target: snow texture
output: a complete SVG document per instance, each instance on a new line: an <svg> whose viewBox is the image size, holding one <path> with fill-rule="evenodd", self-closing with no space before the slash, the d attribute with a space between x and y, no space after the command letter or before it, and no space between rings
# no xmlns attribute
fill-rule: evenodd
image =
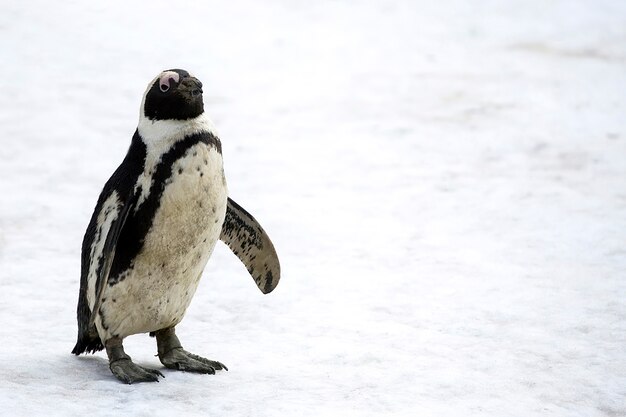
<svg viewBox="0 0 626 417"><path fill-rule="evenodd" d="M620 0L334 1L309 2L280 0L179 3L160 1L59 2L4 0L0 17L0 52L3 74L0 81L0 408L4 416L61 415L375 416L626 416L626 2ZM206 109L221 135L230 195L260 221L273 240L282 261L282 281L272 294L263 296L236 257L219 243L178 333L187 350L224 362L231 371L209 376L162 370L166 377L158 384L123 385L112 377L104 353L78 357L69 354L76 337L75 313L81 240L102 185L123 158L138 120L140 99L148 81L167 68L186 68L204 82ZM127 352L141 365L160 368L154 339L138 334L127 339Z"/></svg>

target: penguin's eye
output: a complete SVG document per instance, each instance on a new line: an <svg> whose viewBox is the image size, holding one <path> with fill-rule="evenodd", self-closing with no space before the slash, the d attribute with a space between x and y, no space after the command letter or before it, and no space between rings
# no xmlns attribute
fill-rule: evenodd
<svg viewBox="0 0 626 417"><path fill-rule="evenodd" d="M170 90L172 82L177 84L180 80L179 74L173 71L166 71L161 74L159 81L159 87L160 91L164 93Z"/></svg>

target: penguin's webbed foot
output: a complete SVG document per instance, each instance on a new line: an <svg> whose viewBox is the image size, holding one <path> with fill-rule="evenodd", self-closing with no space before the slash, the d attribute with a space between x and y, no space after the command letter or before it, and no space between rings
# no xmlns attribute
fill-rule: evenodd
<svg viewBox="0 0 626 417"><path fill-rule="evenodd" d="M158 377L165 377L159 370L142 367L133 363L131 357L127 355L124 351L121 338L113 337L105 342L106 351L109 358L109 366L112 373L122 382L129 384L140 382L158 382Z"/></svg>
<svg viewBox="0 0 626 417"><path fill-rule="evenodd" d="M164 378L164 375L159 371L155 369L145 368L134 363L129 359L120 359L110 363L110 369L115 376L121 381L127 384L131 384L141 382L158 382L159 376Z"/></svg>
<svg viewBox="0 0 626 417"><path fill-rule="evenodd" d="M173 369L190 372L194 372L208 374L215 374L215 370L229 370L226 366L220 362L207 359L186 351L180 347L179 348L175 348L164 354L160 355L160 359L164 366L168 368Z"/></svg>
<svg viewBox="0 0 626 417"><path fill-rule="evenodd" d="M156 332L158 352L159 359L166 368L207 374L214 374L218 370L229 370L226 366L220 362L207 359L191 353L183 349L175 333L175 328L171 328L163 329Z"/></svg>

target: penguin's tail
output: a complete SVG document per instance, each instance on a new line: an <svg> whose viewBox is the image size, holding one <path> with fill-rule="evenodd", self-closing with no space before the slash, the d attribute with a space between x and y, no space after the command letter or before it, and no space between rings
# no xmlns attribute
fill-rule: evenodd
<svg viewBox="0 0 626 417"><path fill-rule="evenodd" d="M79 334L77 342L73 349L71 353L78 355L85 353L94 353L104 349L104 346L99 336L91 337L88 335L84 335L83 337Z"/></svg>
<svg viewBox="0 0 626 417"><path fill-rule="evenodd" d="M94 353L105 348L99 336L96 328L94 324L89 325L89 319L91 315L91 312L87 305L86 299L82 290L79 300L77 311L78 331L78 335L76 344L72 351L73 354L78 355L85 353Z"/></svg>

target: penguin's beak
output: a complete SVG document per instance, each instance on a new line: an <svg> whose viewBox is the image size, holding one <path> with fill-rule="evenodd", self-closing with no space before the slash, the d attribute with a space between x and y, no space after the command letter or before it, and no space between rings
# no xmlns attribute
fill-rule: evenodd
<svg viewBox="0 0 626 417"><path fill-rule="evenodd" d="M179 84L178 90L186 99L191 100L195 100L202 97L203 90L202 89L202 84L197 78L193 77L187 77Z"/></svg>

